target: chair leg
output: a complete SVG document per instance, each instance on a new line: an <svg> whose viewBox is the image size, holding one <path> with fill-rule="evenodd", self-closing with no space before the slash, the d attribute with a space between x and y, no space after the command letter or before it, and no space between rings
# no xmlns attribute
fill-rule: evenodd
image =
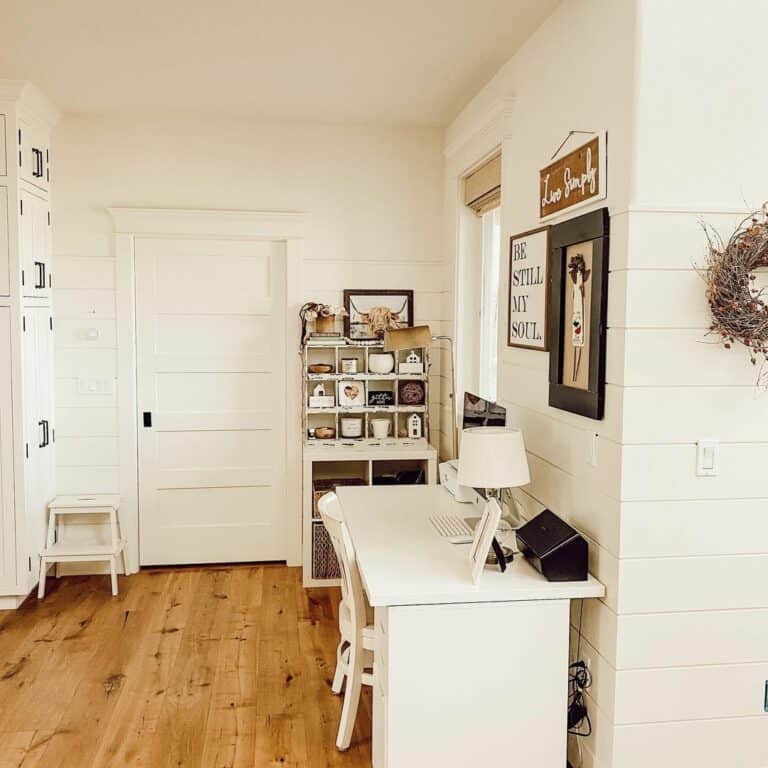
<svg viewBox="0 0 768 768"><path fill-rule="evenodd" d="M345 677L347 674L347 670L349 651L349 644L342 639L337 648L337 658L336 667L331 689L334 694L338 694L341 692Z"/></svg>
<svg viewBox="0 0 768 768"><path fill-rule="evenodd" d="M116 557L112 557L110 560L111 588L113 597L118 595L118 585L117 576L116 561Z"/></svg>
<svg viewBox="0 0 768 768"><path fill-rule="evenodd" d="M42 599L44 597L45 593L46 580L48 565L44 558L40 557L40 562L39 583L38 588L38 599Z"/></svg>
<svg viewBox="0 0 768 768"><path fill-rule="evenodd" d="M356 719L361 692L363 668L363 661L362 654L358 652L354 645L350 646L347 680L336 745L338 749L342 751L348 749L350 745Z"/></svg>

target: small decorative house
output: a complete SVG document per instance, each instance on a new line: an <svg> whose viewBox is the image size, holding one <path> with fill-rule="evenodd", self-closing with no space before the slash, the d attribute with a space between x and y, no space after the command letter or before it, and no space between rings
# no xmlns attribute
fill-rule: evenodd
<svg viewBox="0 0 768 768"><path fill-rule="evenodd" d="M400 374L422 374L424 371L423 363L419 355L415 350L411 350L404 361L399 364L398 370Z"/></svg>
<svg viewBox="0 0 768 768"><path fill-rule="evenodd" d="M420 415L415 413L408 418L408 437L412 439L420 439L422 436L422 421Z"/></svg>

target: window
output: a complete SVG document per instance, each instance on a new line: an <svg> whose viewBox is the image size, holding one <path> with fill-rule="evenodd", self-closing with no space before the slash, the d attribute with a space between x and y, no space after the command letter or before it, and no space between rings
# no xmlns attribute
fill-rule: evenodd
<svg viewBox="0 0 768 768"><path fill-rule="evenodd" d="M462 179L463 206L459 208L457 221L458 251L455 304L456 320L456 375L458 399L461 404L463 392L469 391L491 400L496 400L497 390L498 297L500 281L501 255L500 220L501 176L501 155L497 152Z"/></svg>
<svg viewBox="0 0 768 768"><path fill-rule="evenodd" d="M482 214L482 240L480 310L479 333L479 395L487 399L495 401L497 396L498 361L498 303L500 271L501 230L500 223L500 208L497 207Z"/></svg>

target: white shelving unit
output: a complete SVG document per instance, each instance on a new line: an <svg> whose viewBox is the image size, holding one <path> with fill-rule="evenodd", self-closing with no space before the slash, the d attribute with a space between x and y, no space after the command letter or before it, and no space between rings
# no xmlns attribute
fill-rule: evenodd
<svg viewBox="0 0 768 768"><path fill-rule="evenodd" d="M390 483L397 479L434 483L437 477L437 452L429 443L429 349L416 349L423 363L423 372L416 374L397 373L399 364L405 361L408 352L395 353L396 367L394 373L378 374L369 372L369 354L383 351L381 346L357 346L340 340L336 345L306 346L303 351L303 543L304 587L338 585L338 578L328 577L335 564L331 545L315 506L315 490L319 494L337 485ZM366 406L342 407L338 402L338 383L344 381L362 382ZM419 404L401 404L399 396L401 382L418 381L423 383L424 397ZM355 415L363 420L362 436L358 439L341 437L341 418ZM318 383L326 384L326 391L334 396L334 406L319 408L309 407L309 399ZM391 425L389 437L377 438L372 435L371 419L389 417ZM392 391L393 405L367 405L369 391ZM420 416L423 436L416 438L407 436L407 421L414 412ZM309 438L309 431L324 426L335 429L335 436L329 439ZM341 360L354 357L358 362L358 373L341 373ZM308 366L316 363L332 365L330 373L309 373Z"/></svg>

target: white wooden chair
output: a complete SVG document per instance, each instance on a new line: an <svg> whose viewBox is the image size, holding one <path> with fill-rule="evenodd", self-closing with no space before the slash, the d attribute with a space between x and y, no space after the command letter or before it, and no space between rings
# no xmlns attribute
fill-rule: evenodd
<svg viewBox="0 0 768 768"><path fill-rule="evenodd" d="M350 745L358 708L362 685L373 685L373 674L366 669L372 669L372 659L375 643L374 626L369 620L371 610L367 602L358 570L354 551L348 531L344 523L340 504L335 493L331 492L318 499L318 509L339 561L342 597L339 607L339 628L341 637L337 650L337 663L332 688L333 693L340 693L346 678L346 686L336 745L339 750L346 750Z"/></svg>

